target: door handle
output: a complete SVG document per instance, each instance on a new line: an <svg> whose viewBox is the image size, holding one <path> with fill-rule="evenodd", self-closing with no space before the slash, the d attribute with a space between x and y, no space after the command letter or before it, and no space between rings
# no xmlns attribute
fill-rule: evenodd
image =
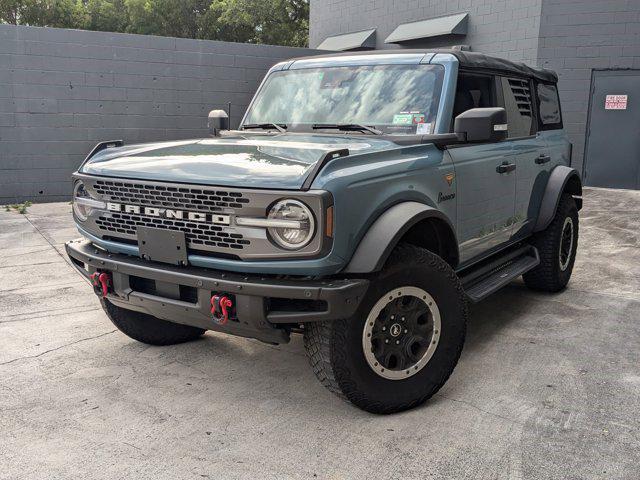
<svg viewBox="0 0 640 480"><path fill-rule="evenodd" d="M510 172L515 170L516 168L516 164L512 163L504 162L496 168L497 173L501 174Z"/></svg>
<svg viewBox="0 0 640 480"><path fill-rule="evenodd" d="M535 159L535 163L540 165L543 164L548 163L551 159L552 158L548 155L543 155L545 154L541 155Z"/></svg>

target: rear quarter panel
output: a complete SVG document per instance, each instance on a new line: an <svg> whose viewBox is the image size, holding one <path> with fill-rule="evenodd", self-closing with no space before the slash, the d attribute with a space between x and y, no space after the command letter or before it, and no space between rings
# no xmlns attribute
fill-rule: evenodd
<svg viewBox="0 0 640 480"><path fill-rule="evenodd" d="M545 141L551 157L550 169L558 165L571 166L571 144L564 130L562 129L555 130L548 130L539 132L539 137Z"/></svg>

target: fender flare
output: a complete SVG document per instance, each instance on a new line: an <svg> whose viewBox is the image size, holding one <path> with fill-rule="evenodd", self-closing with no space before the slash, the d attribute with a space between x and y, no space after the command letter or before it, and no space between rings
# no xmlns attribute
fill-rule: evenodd
<svg viewBox="0 0 640 480"><path fill-rule="evenodd" d="M576 199L578 210L582 208L582 184L580 176L576 170L566 166L560 165L553 169L548 180L540 207L537 220L534 228L534 232L538 232L546 229L553 219L556 213L562 193L568 190Z"/></svg>
<svg viewBox="0 0 640 480"><path fill-rule="evenodd" d="M407 201L393 206L386 210L369 228L360 242L346 267L342 272L347 273L370 273L381 269L392 251L404 234L412 227L422 220L429 218L434 218L445 222L455 239L455 230L447 217L440 211L425 204L413 201ZM455 247L456 255L458 246L456 241Z"/></svg>

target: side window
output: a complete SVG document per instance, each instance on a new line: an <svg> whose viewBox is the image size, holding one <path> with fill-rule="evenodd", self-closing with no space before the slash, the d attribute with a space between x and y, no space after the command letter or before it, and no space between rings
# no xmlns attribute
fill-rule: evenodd
<svg viewBox="0 0 640 480"><path fill-rule="evenodd" d="M562 129L562 122L559 98L557 88L555 85L547 84L537 84L537 93L538 109L540 121L540 130Z"/></svg>
<svg viewBox="0 0 640 480"><path fill-rule="evenodd" d="M508 129L508 138L526 137L534 133L533 126L533 113L531 97L531 90L529 80L502 77L502 92L504 107L507 113Z"/></svg>
<svg viewBox="0 0 640 480"><path fill-rule="evenodd" d="M493 107L497 106L496 102L495 87L495 77L488 75L469 74L461 72L458 77L457 82L453 113L453 118L467 110L474 108L480 108Z"/></svg>

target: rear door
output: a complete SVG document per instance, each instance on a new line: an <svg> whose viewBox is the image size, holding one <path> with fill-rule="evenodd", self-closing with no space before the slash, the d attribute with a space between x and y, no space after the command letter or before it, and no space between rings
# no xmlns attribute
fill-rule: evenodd
<svg viewBox="0 0 640 480"><path fill-rule="evenodd" d="M539 206L549 173L551 162L551 157L546 141L537 133L537 122L534 109L532 83L530 79L507 77L500 77L499 102L505 109L507 113L508 129L508 137L506 141L510 146L516 166L515 177L516 181L515 190L515 208L512 220L512 226L511 236L521 238L531 233L536 222Z"/></svg>

